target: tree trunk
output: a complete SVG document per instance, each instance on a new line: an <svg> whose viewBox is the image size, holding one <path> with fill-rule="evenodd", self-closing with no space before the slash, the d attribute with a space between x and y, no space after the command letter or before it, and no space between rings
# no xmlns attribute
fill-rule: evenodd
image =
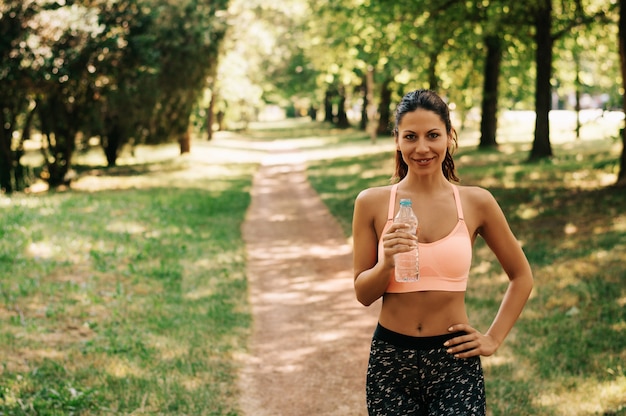
<svg viewBox="0 0 626 416"><path fill-rule="evenodd" d="M9 121L5 120L5 111L0 111L0 131L0 192L4 191L8 194L13 193L13 153L11 148L12 136L12 128L6 128L5 126L11 125Z"/></svg>
<svg viewBox="0 0 626 416"><path fill-rule="evenodd" d="M180 150L180 154L190 153L191 141L191 132L190 134L191 127L189 127L185 132L181 134L179 140Z"/></svg>
<svg viewBox="0 0 626 416"><path fill-rule="evenodd" d="M492 148L497 147L496 134L497 128L498 90L498 84L500 69L502 58L502 43L498 35L490 35L485 38L485 42L487 47L487 53L485 67L481 123L481 136L479 144L479 148Z"/></svg>
<svg viewBox="0 0 626 416"><path fill-rule="evenodd" d="M71 169L74 150L78 131L76 125L72 120L78 117L79 110L66 106L63 98L56 95L52 95L44 100L38 100L36 104L36 109L40 125L40 129L42 134L45 139L45 143L41 149L42 154L44 157L48 175L45 179L50 188L56 188L63 185L69 185L71 179L68 175Z"/></svg>
<svg viewBox="0 0 626 416"><path fill-rule="evenodd" d="M67 130L62 130L54 133L49 133L45 135L51 157L46 157L46 166L48 174L45 179L51 189L70 184L71 178L67 175L70 174L74 144L77 135L71 133ZM54 146L51 142L55 142Z"/></svg>
<svg viewBox="0 0 626 416"><path fill-rule="evenodd" d="M216 94L212 91L211 98L207 111L207 119L206 123L207 135L207 141L211 141L213 137L213 130L214 118L215 98Z"/></svg>
<svg viewBox="0 0 626 416"><path fill-rule="evenodd" d="M626 0L620 0L619 23L618 38L621 69L623 87L626 87ZM617 184L619 186L626 186L626 128L623 126L621 130L622 146L622 151L620 159L620 167L618 175ZM626 92L624 92L622 99L623 112L626 114Z"/></svg>
<svg viewBox="0 0 626 416"><path fill-rule="evenodd" d="M346 102L346 98L345 87L341 86L339 89L339 101L337 113L337 127L344 129L350 127L350 124L347 115L345 106Z"/></svg>
<svg viewBox="0 0 626 416"><path fill-rule="evenodd" d="M21 158L25 155L24 145L25 141L30 139L31 135L31 129L36 112L36 108L33 108L28 111L23 127L22 134L18 147L14 153L14 169L15 191L23 191L30 183L26 176L27 171L21 162Z"/></svg>
<svg viewBox="0 0 626 416"><path fill-rule="evenodd" d="M552 91L551 84L553 44L553 39L551 33L552 7L551 0L541 0L538 5L535 16L536 72L536 83L535 98L536 112L535 135L529 160L536 160L544 158L548 158L553 155L549 135L550 128L549 123L549 114L551 107L551 95Z"/></svg>
<svg viewBox="0 0 626 416"><path fill-rule="evenodd" d="M0 192L4 192L8 194L13 193L12 174L12 167L13 163L10 157L9 158L4 150L0 154Z"/></svg>
<svg viewBox="0 0 626 416"><path fill-rule="evenodd" d="M389 87L391 80L387 79L381 84L381 94L379 110L379 117L377 129L377 134L389 134L389 127L391 124L391 113L390 109L391 105L391 98L392 92Z"/></svg>
<svg viewBox="0 0 626 416"><path fill-rule="evenodd" d="M367 94L367 105L365 109L368 118L367 129L372 143L376 143L377 139L379 123L377 117L377 107L374 100L374 88L375 84L374 79L374 67L370 65L366 76Z"/></svg>
<svg viewBox="0 0 626 416"><path fill-rule="evenodd" d="M363 103L361 110L361 117L359 125L359 129L365 131L367 130L369 118L368 117L368 107L370 104L369 98L369 94L368 75L362 77L361 92Z"/></svg>
<svg viewBox="0 0 626 416"><path fill-rule="evenodd" d="M333 111L332 98L332 94L330 90L325 91L324 104L325 113L324 118L324 122L328 122L332 123L333 121Z"/></svg>
<svg viewBox="0 0 626 416"><path fill-rule="evenodd" d="M115 118L105 117L106 127L106 136L102 138L102 145L107 162L107 167L112 167L116 166L116 162L123 142L122 136L123 134L116 117Z"/></svg>
<svg viewBox="0 0 626 416"><path fill-rule="evenodd" d="M582 88L580 77L580 59L577 52L574 52L575 56L575 62L576 66L575 71L576 69L575 84L576 88L575 95L576 103L575 101L576 124L575 132L576 134L576 139L578 140L580 139L581 121L580 113L581 109L581 86Z"/></svg>

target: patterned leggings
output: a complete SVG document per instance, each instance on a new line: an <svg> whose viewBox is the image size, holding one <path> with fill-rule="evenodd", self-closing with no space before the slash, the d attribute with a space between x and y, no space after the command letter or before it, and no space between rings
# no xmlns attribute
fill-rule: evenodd
<svg viewBox="0 0 626 416"><path fill-rule="evenodd" d="M378 325L372 340L366 387L368 412L370 416L414 415L435 416L484 416L486 412L484 381L480 358L458 359L447 353L443 345L446 340L461 335L458 333L432 337L413 337L396 333Z"/></svg>

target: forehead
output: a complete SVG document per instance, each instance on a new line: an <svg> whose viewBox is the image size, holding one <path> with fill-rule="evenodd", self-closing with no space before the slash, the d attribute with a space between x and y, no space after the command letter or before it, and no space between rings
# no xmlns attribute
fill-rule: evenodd
<svg viewBox="0 0 626 416"><path fill-rule="evenodd" d="M418 129L416 128L427 129L440 128L445 130L445 123L438 114L430 110L422 109L421 108L410 112L405 113L400 120L398 127L400 130L407 129Z"/></svg>

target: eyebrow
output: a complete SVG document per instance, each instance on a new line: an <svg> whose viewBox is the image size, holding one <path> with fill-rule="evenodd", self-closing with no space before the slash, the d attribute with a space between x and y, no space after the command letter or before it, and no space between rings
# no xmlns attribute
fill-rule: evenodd
<svg viewBox="0 0 626 416"><path fill-rule="evenodd" d="M435 131L440 132L443 130L443 129L436 127L427 131L427 133L430 133ZM415 131L411 129L403 129L399 131L403 133L415 133Z"/></svg>

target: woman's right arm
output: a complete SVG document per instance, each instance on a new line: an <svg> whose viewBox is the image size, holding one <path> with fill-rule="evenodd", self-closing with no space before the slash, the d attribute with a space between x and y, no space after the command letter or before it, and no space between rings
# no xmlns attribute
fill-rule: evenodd
<svg viewBox="0 0 626 416"><path fill-rule="evenodd" d="M385 249L385 255L382 259L378 259L378 237L375 225L376 214L385 198L380 198L381 189L368 189L361 192L355 200L352 229L353 233L353 254L354 284L356 296L359 302L367 307L384 295L388 284L389 274L394 267L393 254L389 249ZM391 232L396 227L392 226Z"/></svg>

